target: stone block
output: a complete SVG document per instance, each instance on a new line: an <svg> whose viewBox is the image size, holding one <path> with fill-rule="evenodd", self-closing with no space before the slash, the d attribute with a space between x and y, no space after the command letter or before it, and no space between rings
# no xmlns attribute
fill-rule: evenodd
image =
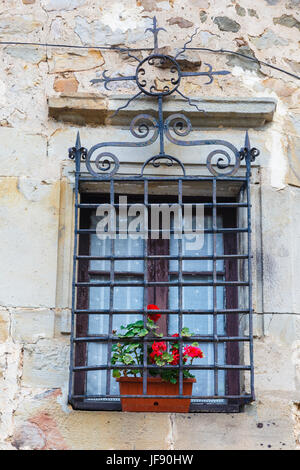
<svg viewBox="0 0 300 470"><path fill-rule="evenodd" d="M276 100L269 98L202 98L194 96L192 100L206 112L200 113L194 110L181 98L171 97L165 100L164 107L165 118L171 114L180 112L187 113L194 127L215 127L219 126L230 127L258 127L272 121L276 108ZM83 125L90 124L94 125L109 124L113 126L121 125L128 126L129 120L134 118L139 113L146 113L153 114L155 108L152 100L146 97L138 99L129 107L121 111L112 120L108 119L117 109L125 105L130 97L117 95L110 96L109 100L101 95L84 93L66 94L57 97L49 97L48 102L50 116L57 120Z"/></svg>
<svg viewBox="0 0 300 470"><path fill-rule="evenodd" d="M286 344L280 341L279 333L286 337L289 335L284 330L288 329L283 318L275 320L273 326L269 324L267 319L267 331L269 335L262 340L255 341L254 345L255 369L255 388L257 397L264 393L275 396L279 399L280 397L284 400L290 403L293 401L299 401L300 394L296 387L296 373L294 361L291 354L292 350L290 344ZM277 325L281 325L280 329ZM271 333L271 326L273 330Z"/></svg>
<svg viewBox="0 0 300 470"><path fill-rule="evenodd" d="M50 73L60 73L78 71L84 71L93 69L100 66L104 64L104 60L102 55L99 50L90 49L90 50L81 52L77 51L73 53L53 53L52 58L48 61L49 65Z"/></svg>
<svg viewBox="0 0 300 470"><path fill-rule="evenodd" d="M269 420L265 419L260 423L254 413L258 413L256 404L246 407L245 412L237 414L212 414L208 413L198 414L177 414L172 416L172 429L173 447L177 450L195 450L244 450L293 449L295 445L291 426L292 420L290 415L286 415L288 408L286 403L282 404L271 402L269 397L269 405L267 400L259 407L269 411L268 412L273 417Z"/></svg>
<svg viewBox="0 0 300 470"><path fill-rule="evenodd" d="M8 340L10 329L10 318L8 310L4 309L0 309L0 342L3 343Z"/></svg>
<svg viewBox="0 0 300 470"><path fill-rule="evenodd" d="M63 334L67 334L67 335L71 333L71 310L65 309L64 309L60 311L60 333Z"/></svg>
<svg viewBox="0 0 300 470"><path fill-rule="evenodd" d="M219 30L229 32L238 32L240 29L241 25L234 20L228 17L224 16L218 16L214 19L214 23L216 23L219 29Z"/></svg>
<svg viewBox="0 0 300 470"><path fill-rule="evenodd" d="M300 114L299 113L291 115L290 120L286 124L286 128L288 132L288 150L287 148L289 169L286 178L286 183L296 187L300 187L300 131Z"/></svg>
<svg viewBox="0 0 300 470"><path fill-rule="evenodd" d="M27 133L15 128L0 127L0 138L1 142L0 151L1 176L9 176L13 177L24 176L29 176L42 179L53 179L59 178L60 172L59 164L56 159L47 157L47 141L45 137L37 134ZM68 144L65 145L67 149Z"/></svg>
<svg viewBox="0 0 300 470"><path fill-rule="evenodd" d="M28 62L32 64L37 64L41 62L42 61L46 61L46 53L44 48L31 46L9 46L5 48L5 53L14 58L20 59L24 61L24 62Z"/></svg>
<svg viewBox="0 0 300 470"><path fill-rule="evenodd" d="M65 78L61 77L57 77L54 82L54 90L58 92L67 93L76 93L78 89L79 84L76 78L74 77Z"/></svg>
<svg viewBox="0 0 300 470"><path fill-rule="evenodd" d="M0 35L13 35L20 34L23 36L27 34L41 30L43 24L32 15L26 15L2 15L0 19Z"/></svg>
<svg viewBox="0 0 300 470"><path fill-rule="evenodd" d="M167 21L169 25L177 25L181 28L189 28L193 26L193 23L190 21L184 18L180 17L171 17L173 18L169 18Z"/></svg>
<svg viewBox="0 0 300 470"><path fill-rule="evenodd" d="M171 426L169 415L165 413L125 413L103 412L84 413L84 420L81 412L72 412L67 415L60 413L55 414L56 423L68 446L72 449L87 450L92 448L96 450L118 449L121 450L144 450L159 449L164 450L170 448L169 435L170 437Z"/></svg>
<svg viewBox="0 0 300 470"><path fill-rule="evenodd" d="M1 260L6 269L0 271L0 305L10 305L16 307L55 307L57 263L57 247L59 204L59 183L53 183L49 181L25 178L2 178L0 180L0 197L1 201L0 214L1 229L0 234L1 245L7 248L3 251Z"/></svg>
<svg viewBox="0 0 300 470"><path fill-rule="evenodd" d="M275 25L277 24L290 28L296 27L300 32L300 21L299 21L292 15L288 15L284 14L279 17L273 18L273 21Z"/></svg>
<svg viewBox="0 0 300 470"><path fill-rule="evenodd" d="M69 344L59 340L44 339L33 345L25 345L24 350L24 356L22 382L24 386L35 388L59 388L65 386L66 382L68 382L69 352Z"/></svg>
<svg viewBox="0 0 300 470"><path fill-rule="evenodd" d="M293 288L295 285L295 280L293 276L293 256L294 251L293 246L293 233L292 225L293 215L291 209L291 203L290 192L288 188L279 191L263 182L261 189L262 191L262 241L264 288L264 313L280 313L293 312Z"/></svg>
<svg viewBox="0 0 300 470"><path fill-rule="evenodd" d="M42 6L45 10L50 12L53 11L67 11L74 10L80 7L85 5L87 2L87 0L42 0L41 2Z"/></svg>
<svg viewBox="0 0 300 470"><path fill-rule="evenodd" d="M13 310L11 314L12 322L12 337L14 341L25 343L35 343L42 338L52 338L54 334L54 312L50 310L40 309L33 310L27 309L22 310Z"/></svg>
<svg viewBox="0 0 300 470"><path fill-rule="evenodd" d="M261 36L257 37L252 37L251 40L258 49L269 49L275 46L275 47L282 46L287 46L290 42L284 38L279 36L275 34L272 30L268 29L268 30L264 32Z"/></svg>
<svg viewBox="0 0 300 470"><path fill-rule="evenodd" d="M61 182L60 193L59 229L58 230L58 255L57 278L56 303L56 307L60 309L70 309L72 304L72 287L73 265L73 253L74 231L74 186L64 177ZM64 310L60 313L64 318Z"/></svg>

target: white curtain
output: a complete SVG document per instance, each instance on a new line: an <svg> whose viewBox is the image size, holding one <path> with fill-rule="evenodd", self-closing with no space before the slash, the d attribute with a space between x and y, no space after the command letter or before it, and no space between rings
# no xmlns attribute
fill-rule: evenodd
<svg viewBox="0 0 300 470"><path fill-rule="evenodd" d="M213 310L213 287L197 286L187 286L183 288L183 309L196 310ZM113 296L113 308L125 310L143 310L143 286L121 287L114 287ZM182 266L183 272L202 272L199 276L184 274L184 280L204 282L212 280L213 265L213 260L184 260ZM195 335L213 335L213 315L183 315L183 326L188 327ZM118 276L118 272L144 273L144 260L118 260L114 264L115 280L126 282L130 281L137 282L143 278L139 276ZM115 240L115 256L143 256L144 245L147 241L141 239L133 240L129 238L125 240ZM197 380L193 388L193 395L214 395L214 372L211 370L193 371ZM87 395L99 394L106 395L106 371L89 371L87 375ZM90 287L89 309L109 309L110 287ZM100 343L88 343L88 365L107 364L107 345ZM89 335L108 334L109 315L90 315L88 333ZM91 235L90 256L111 256L111 239L99 240L96 235ZM182 241L182 255L200 256L213 254L213 234L205 234L203 247L197 251L187 249L185 240ZM113 329L119 331L121 326L140 319L143 315L133 315L129 313L126 315L114 315L113 322ZM203 343L199 344L205 355L205 359L197 359L193 364L214 364L214 351L213 344ZM90 264L90 271L110 271L110 260L92 260ZM177 310L178 306L178 287L169 287L169 308ZM178 332L178 315L169 315L169 335ZM225 391L225 376L224 371L218 371L218 392L221 396ZM224 309L224 287L217 287L217 309ZM171 260L169 264L169 271L176 273L170 276L170 281L177 279L178 265L178 260ZM218 334L224 334L225 328L225 316L219 315L217 325ZM225 352L224 345L218 344L218 364L224 364L225 358ZM170 255L178 255L178 241L171 237L170 244ZM223 254L223 234L217 234L217 255ZM222 260L218 260L216 266L219 280L223 280L222 273L224 266ZM93 276L92 281L109 281L109 274ZM111 382L111 394L118 394L118 387L116 381L112 377ZM212 216L206 216L204 225L208 228L212 228ZM93 216L91 227L95 229L97 217ZM222 219L218 217L218 227L222 225Z"/></svg>

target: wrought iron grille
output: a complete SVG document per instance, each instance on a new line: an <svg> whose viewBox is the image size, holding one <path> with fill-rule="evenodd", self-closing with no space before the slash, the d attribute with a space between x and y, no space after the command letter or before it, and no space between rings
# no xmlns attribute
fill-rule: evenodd
<svg viewBox="0 0 300 470"><path fill-rule="evenodd" d="M139 91L128 103L143 93L158 100L158 118L144 113L134 118L130 125L131 135L141 141L115 142L101 142L88 150L81 146L79 134L75 146L69 150L69 157L75 160L75 216L74 261L72 292L72 320L69 401L76 409L120 409L120 398L127 397L139 399L141 395L120 395L113 381L112 346L118 342L143 342L143 365L118 365L118 369L137 369L143 378L143 397L156 399L158 395L147 395L147 378L157 366L147 362L147 350L154 337L120 338L114 332L115 319L128 315L142 315L145 328L148 314L155 313L146 308L158 291L168 293L176 287L177 302L174 308L167 300L160 312L164 319L176 318L178 323L179 364L163 366L178 370L178 393L170 398L192 398L191 411L239 411L241 406L254 400L252 280L251 251L251 213L250 190L251 164L259 154L258 150L251 147L247 131L243 148L239 151L232 143L222 140L185 140L192 130L190 119L179 113L163 118L163 97L175 92L183 96L179 89L181 79L189 75L207 75L211 82L215 74L224 75L227 71L213 72L210 66L208 72L182 73L176 59L186 46L174 58L157 53L158 45L157 38L159 29L154 18L154 53L138 62L136 75L131 77L108 78L105 72L102 81L105 85L114 80L135 80ZM89 223L100 202L106 202L118 210L123 206L116 201L117 196L124 193L129 186L137 201L150 208L155 201L164 202L166 198L160 190L162 186L169 188L167 202L176 201L181 209L187 201L202 205L212 224L204 229L204 234L211 234L212 247L209 253L185 254L182 240L178 240L176 254L168 248L160 252L150 251L148 239L143 241L142 252L137 254L117 253L115 239L109 239L109 249L100 254L91 253L92 238L97 230ZM189 174L180 159L165 153L165 138L175 146L213 146L206 160L206 173L201 167L198 174ZM137 173L128 174L123 170L118 157L105 148L144 147L153 145L159 139L159 153L148 158ZM206 371L211 381L211 393L183 394L184 373L186 369L199 374ZM128 310L115 306L116 288L142 288L142 306ZM211 349L209 362L186 366L183 357L183 346L195 341ZM210 308L188 308L183 300L188 288L205 288L211 297ZM186 318L208 317L212 319L211 330L188 337L181 334ZM147 79L146 63L151 69L162 68L170 73L168 84L159 90L153 81ZM211 269L206 272L185 272L185 263L190 260L210 262ZM142 273L122 272L115 267L122 261L143 263ZM108 295L106 304L102 306L90 302L92 289L107 289ZM106 355L97 359L91 365L88 358L91 345L105 345ZM105 319L106 325L103 331L92 332L89 326L93 319ZM157 262L161 262L166 276L158 280L150 274ZM93 392L89 382L95 373L102 379L97 393ZM167 328L161 339L170 345L176 341ZM236 189L233 197L224 196L224 188L229 185ZM159 174L147 173L150 167L161 170L164 164L168 171ZM218 252L218 239L221 235L224 251ZM174 273L170 267L170 261L178 263ZM93 262L101 262L101 269L93 269ZM173 175L171 169L177 165L180 172ZM217 299L222 288L222 306ZM220 317L224 323L224 331L219 328ZM89 193L84 192L89 185ZM158 396L165 399L171 396Z"/></svg>

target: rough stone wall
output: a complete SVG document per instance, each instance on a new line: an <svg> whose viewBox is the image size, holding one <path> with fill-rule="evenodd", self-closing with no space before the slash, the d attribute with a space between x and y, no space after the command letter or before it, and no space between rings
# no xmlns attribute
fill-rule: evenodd
<svg viewBox="0 0 300 470"><path fill-rule="evenodd" d="M149 47L150 35L144 33L155 13L160 25L169 32L160 34L161 46L171 53L182 45L198 26L199 31L193 42L195 46L234 50L260 59L299 75L300 0L168 0L112 0L108 1L74 0L3 0L0 7L0 41L14 41L85 45L92 46L87 50L0 45L0 162L0 237L1 245L0 314L0 446L4 449L218 449L274 449L299 447L300 359L300 222L300 132L299 80L232 55L201 54L201 60L219 68L229 68L232 74L216 80L209 88L196 78L186 80L183 92L194 96L276 98L278 102L273 122L252 132L260 145L262 157L258 184L253 184L256 202L254 226L260 243L255 245L255 267L259 284L254 305L258 314L255 342L256 387L257 400L238 415L203 415L133 414L72 411L67 402L69 340L67 323L70 306L70 283L71 261L67 248L71 246L72 218L72 181L68 173L67 148L74 143L77 127L48 118L47 97L92 92L104 97L111 94L100 87L92 88L89 81L107 69L129 76L135 69L135 62L125 54L101 52L92 47L99 45L128 45L132 47ZM126 87L113 84L111 93L132 94L135 88L125 81ZM85 145L95 142L97 130L84 127ZM187 67L195 67L200 55L191 52L185 56Z"/></svg>

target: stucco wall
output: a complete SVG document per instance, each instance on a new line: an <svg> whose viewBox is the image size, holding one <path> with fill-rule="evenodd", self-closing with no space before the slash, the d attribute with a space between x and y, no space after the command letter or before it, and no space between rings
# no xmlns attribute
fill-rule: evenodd
<svg viewBox="0 0 300 470"><path fill-rule="evenodd" d="M135 87L112 85L112 92L90 85L90 81L105 69L129 76L135 69L135 61L124 54L91 50L59 49L43 47L0 45L1 66L0 71L0 222L1 262L0 287L0 448L60 449L293 449L300 446L300 194L300 132L299 81L289 76L234 56L202 53L201 60L219 68L228 68L232 74L215 80L209 88L199 78L186 79L183 91L188 95L227 98L273 98L278 101L273 121L250 131L253 142L262 151L253 183L254 275L256 402L246 407L243 413L234 415L208 414L130 414L107 412L74 412L67 404L71 258L73 211L73 192L72 165L67 158L67 149L74 144L77 130L76 117L70 111L70 123L48 118L48 97L93 92L103 99L103 108L107 107L110 94L132 94ZM195 46L229 49L248 54L299 75L300 0L226 0L133 0L121 1L65 0L4 0L0 7L0 41L15 41L86 45L124 45L148 47L151 37L143 35L154 14L169 33L160 33L161 45L170 53L180 47L198 26L199 31L193 42ZM100 141L99 135L116 130L103 126L98 128L81 126L82 142L87 147ZM238 144L242 143L244 130L222 129ZM191 67L199 60L199 54L190 53L185 56Z"/></svg>

